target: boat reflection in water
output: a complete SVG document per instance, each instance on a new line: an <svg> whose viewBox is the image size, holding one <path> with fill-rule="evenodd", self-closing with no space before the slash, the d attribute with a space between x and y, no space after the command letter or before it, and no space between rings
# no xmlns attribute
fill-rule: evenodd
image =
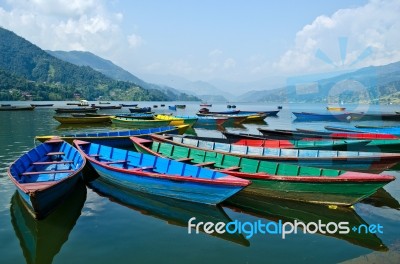
<svg viewBox="0 0 400 264"><path fill-rule="evenodd" d="M15 232L19 240L25 259L28 264L41 264L52 263L53 259L67 240L69 235L81 213L86 198L87 188L81 180L76 186L69 199L65 200L60 206L43 220L37 220L33 218L22 198L16 191L12 197L10 211L12 224Z"/></svg>
<svg viewBox="0 0 400 264"><path fill-rule="evenodd" d="M221 207L189 202L170 198L157 196L125 189L117 188L98 179L87 184L100 195L103 196L108 197L111 201L138 211L147 216L152 216L166 221L170 224L187 228L188 222L192 217L196 217L196 221L192 223L205 222L214 222L212 223L222 222L227 223L232 221ZM242 234L228 234L230 233L219 234L214 232L212 235L244 246L249 246L249 242ZM201 228L200 231L204 232Z"/></svg>
<svg viewBox="0 0 400 264"><path fill-rule="evenodd" d="M387 251L388 249L376 235L371 233L365 234L364 232L360 233L352 231L351 228L355 226L368 225L352 208L346 207L338 207L334 209L322 205L283 200L271 198L254 196L242 193L240 193L227 200L225 204L233 210L256 216L276 222L280 220L284 223L289 222L294 223L295 220L302 222L306 225L311 222L326 224L332 222L338 223L341 222L348 222L348 226L350 230L348 234L341 234L338 232L331 234L327 232L322 235L330 236L347 241L355 245L370 249L377 251ZM298 229L299 234L304 232Z"/></svg>
<svg viewBox="0 0 400 264"><path fill-rule="evenodd" d="M225 127L223 125L207 124L200 124L196 123L194 127L196 129L213 130L222 131L226 131Z"/></svg>
<svg viewBox="0 0 400 264"><path fill-rule="evenodd" d="M396 210L400 210L400 203L388 192L383 188L379 188L373 195L362 200L361 203L365 204L369 204L375 207L388 207Z"/></svg>

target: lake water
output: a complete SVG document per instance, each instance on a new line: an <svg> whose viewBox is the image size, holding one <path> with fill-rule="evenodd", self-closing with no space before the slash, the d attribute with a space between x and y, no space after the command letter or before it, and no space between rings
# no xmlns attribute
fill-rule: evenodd
<svg viewBox="0 0 400 264"><path fill-rule="evenodd" d="M72 199L43 221L38 222L29 217L15 194L15 188L7 176L7 167L23 153L34 147L34 137L38 135L61 134L71 131L116 129L110 126L82 127L61 126L52 117L55 113L53 108L37 108L33 111L19 112L0 112L0 259L0 263L231 263L336 263L340 262L357 263L400 263L400 184L398 179L388 185L374 198L355 205L354 210L330 209L324 206L308 205L248 197L239 197L231 203L216 207L197 205L147 195L119 192L108 186L100 186L102 193L86 188L79 189ZM355 225L366 224L383 226L383 234L357 234L351 231L348 235L308 234L299 233L289 235L284 239L278 234L255 234L251 239L242 234L212 236L203 232L188 234L187 221L194 216L205 221L228 222L237 220L243 222L255 222L259 220L264 223L297 220L307 223L311 221L335 222L346 221ZM257 127L281 128L290 129L298 127L319 129L328 124L323 122L303 123L293 122L291 111L321 111L326 105L312 104L284 105L278 118L266 118L267 124L247 124L237 127L227 127L227 131L250 133L258 133ZM399 109L395 106L348 106L348 110L363 111L394 111ZM247 110L276 110L277 104L238 104L236 109ZM222 137L220 131L199 128L189 132L202 136ZM186 102L187 109L177 110L177 114L192 115L200 108L198 103ZM161 102L139 102L139 106L159 105L155 112L169 112L168 107L172 102L163 102L167 107L160 108ZM226 104L213 104L212 110L226 110ZM128 112L127 108L119 110L100 110L105 113ZM66 102L54 102L56 107L64 107ZM398 171L384 172L399 177ZM27 102L17 102L22 105Z"/></svg>

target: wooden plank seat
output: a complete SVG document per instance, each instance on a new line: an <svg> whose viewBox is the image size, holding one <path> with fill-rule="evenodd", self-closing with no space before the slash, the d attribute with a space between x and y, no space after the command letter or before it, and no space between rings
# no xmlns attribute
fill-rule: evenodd
<svg viewBox="0 0 400 264"><path fill-rule="evenodd" d="M150 166L143 166L145 167L141 167L130 169L131 171L135 171L148 170L153 169L156 167Z"/></svg>
<svg viewBox="0 0 400 264"><path fill-rule="evenodd" d="M33 191L42 189L55 185L57 181L47 181L45 182L26 183L21 183L23 188L28 191Z"/></svg>
<svg viewBox="0 0 400 264"><path fill-rule="evenodd" d="M64 141L60 139L55 138L57 139L50 139L44 142L47 143L51 143L49 144L56 143L61 143Z"/></svg>
<svg viewBox="0 0 400 264"><path fill-rule="evenodd" d="M71 173L76 171L74 170L50 170L46 171L39 171L25 172L20 175L27 176L33 175L46 174L63 173Z"/></svg>
<svg viewBox="0 0 400 264"><path fill-rule="evenodd" d="M178 158L180 159L176 159L176 161L182 162L191 161L194 159L192 158Z"/></svg>
<svg viewBox="0 0 400 264"><path fill-rule="evenodd" d="M111 161L101 162L108 165L109 164L125 163L128 161L126 160L113 160L115 161Z"/></svg>
<svg viewBox="0 0 400 264"><path fill-rule="evenodd" d="M224 171L230 171L239 170L242 168L238 166L233 166L231 167L230 167L222 169Z"/></svg>
<svg viewBox="0 0 400 264"><path fill-rule="evenodd" d="M60 164L66 164L73 163L73 161L71 160L65 160L63 161L51 161L35 162L31 164L34 165L45 165Z"/></svg>
<svg viewBox="0 0 400 264"><path fill-rule="evenodd" d="M62 152L50 152L45 155L50 156L59 155L63 155L66 153Z"/></svg>
<svg viewBox="0 0 400 264"><path fill-rule="evenodd" d="M200 167L213 165L217 162L203 162L205 163L200 163L193 165L196 166Z"/></svg>

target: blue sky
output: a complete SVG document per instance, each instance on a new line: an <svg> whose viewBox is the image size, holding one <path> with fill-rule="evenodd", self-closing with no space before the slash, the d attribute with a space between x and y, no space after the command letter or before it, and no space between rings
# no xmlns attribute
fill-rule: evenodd
<svg viewBox="0 0 400 264"><path fill-rule="evenodd" d="M400 60L400 33L400 2L395 0L374 0L296 1L292 0L276 1L251 0L247 1L231 0L205 1L183 0L114 1L92 0L85 1L73 0L33 0L28 2L24 0L2 1L0 3L0 26L11 30L44 49L57 50L85 50L110 60L138 76L171 74L183 77L194 81L220 79L231 81L252 81L275 76L287 76L335 70L332 66L315 57L315 53L319 50L325 53L338 66L340 59L338 39L345 37L347 41L346 60L340 67L357 68L369 65L381 65ZM358 63L351 65L367 47L373 50L372 55Z"/></svg>

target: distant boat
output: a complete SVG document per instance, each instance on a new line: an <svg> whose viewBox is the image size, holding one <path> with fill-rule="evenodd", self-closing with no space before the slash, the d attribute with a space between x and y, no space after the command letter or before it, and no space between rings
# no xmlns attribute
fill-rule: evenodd
<svg viewBox="0 0 400 264"><path fill-rule="evenodd" d="M129 108L129 111L132 113L144 113L151 112L151 107L146 107L138 108L140 107L137 107L133 108Z"/></svg>
<svg viewBox="0 0 400 264"><path fill-rule="evenodd" d="M10 107L12 105L10 104L1 104L1 107Z"/></svg>
<svg viewBox="0 0 400 264"><path fill-rule="evenodd" d="M35 109L35 107L33 106L2 106L1 108L0 106L0 111L30 111Z"/></svg>
<svg viewBox="0 0 400 264"><path fill-rule="evenodd" d="M176 109L177 109L175 105L173 106L168 106L169 110L176 111Z"/></svg>
<svg viewBox="0 0 400 264"><path fill-rule="evenodd" d="M150 120L138 119L127 117L114 117L112 118L111 119L112 123L117 126L133 127L138 128L152 128L164 126L169 126L171 120Z"/></svg>
<svg viewBox="0 0 400 264"><path fill-rule="evenodd" d="M55 111L57 113L95 113L97 112L97 108L87 107L82 107L78 108L56 108Z"/></svg>
<svg viewBox="0 0 400 264"><path fill-rule="evenodd" d="M31 104L32 107L51 107L55 104Z"/></svg>
<svg viewBox="0 0 400 264"><path fill-rule="evenodd" d="M153 105L153 108L158 108L158 105Z"/></svg>
<svg viewBox="0 0 400 264"><path fill-rule="evenodd" d="M329 111L345 111L346 108L344 107L340 107L328 106L325 108Z"/></svg>
<svg viewBox="0 0 400 264"><path fill-rule="evenodd" d="M111 117L114 117L112 116L97 116L93 117L87 116L80 117L74 116L53 116L53 118L62 124L82 124L101 123L107 123L111 122Z"/></svg>
<svg viewBox="0 0 400 264"><path fill-rule="evenodd" d="M101 109L99 110L110 109L120 109L123 107L120 105L111 105L103 106L92 104L91 107Z"/></svg>
<svg viewBox="0 0 400 264"><path fill-rule="evenodd" d="M79 152L69 144L62 140L54 138L39 145L35 148L26 153L12 163L8 170L8 176L15 185L19 193L28 207L32 210L35 218L40 219L45 217L59 205L74 189L80 178L80 173L86 162Z"/></svg>
<svg viewBox="0 0 400 264"><path fill-rule="evenodd" d="M319 113L299 112L292 112L295 117L296 117L296 121L335 121L344 122L342 121L348 122L351 120L353 120L353 116L349 113L340 113L336 114L328 113L321 114Z"/></svg>
<svg viewBox="0 0 400 264"><path fill-rule="evenodd" d="M212 107L212 104L205 103L201 103L200 106L203 107Z"/></svg>
<svg viewBox="0 0 400 264"><path fill-rule="evenodd" d="M119 104L123 107L136 107L139 105L137 104Z"/></svg>
<svg viewBox="0 0 400 264"><path fill-rule="evenodd" d="M99 104L110 104L110 102L106 101L99 101Z"/></svg>
<svg viewBox="0 0 400 264"><path fill-rule="evenodd" d="M277 106L278 111L279 110L283 109L283 106Z"/></svg>
<svg viewBox="0 0 400 264"><path fill-rule="evenodd" d="M186 105L182 104L177 104L176 106L175 104L176 108L181 109L185 109L186 107Z"/></svg>
<svg viewBox="0 0 400 264"><path fill-rule="evenodd" d="M164 107L165 107L165 104L162 104L159 106Z"/></svg>

